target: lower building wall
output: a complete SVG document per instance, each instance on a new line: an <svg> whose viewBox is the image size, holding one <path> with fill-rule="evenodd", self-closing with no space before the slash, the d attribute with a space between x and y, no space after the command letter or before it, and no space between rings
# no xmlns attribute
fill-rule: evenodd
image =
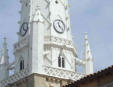
<svg viewBox="0 0 113 87"><path fill-rule="evenodd" d="M63 87L63 86L68 84L72 82L72 81L59 78L52 77L44 75L34 74L31 75L16 82L8 85L5 87Z"/></svg>

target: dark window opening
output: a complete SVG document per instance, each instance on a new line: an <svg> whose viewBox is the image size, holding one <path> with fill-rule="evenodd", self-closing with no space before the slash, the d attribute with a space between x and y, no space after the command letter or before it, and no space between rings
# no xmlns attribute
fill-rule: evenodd
<svg viewBox="0 0 113 87"><path fill-rule="evenodd" d="M58 66L61 67L61 59L59 55L58 60Z"/></svg>
<svg viewBox="0 0 113 87"><path fill-rule="evenodd" d="M65 61L63 57L62 60L62 67L65 68Z"/></svg>
<svg viewBox="0 0 113 87"><path fill-rule="evenodd" d="M66 68L65 67L65 58L61 56L59 56L58 59L58 67Z"/></svg>
<svg viewBox="0 0 113 87"><path fill-rule="evenodd" d="M55 3L58 4L58 1L56 0Z"/></svg>
<svg viewBox="0 0 113 87"><path fill-rule="evenodd" d="M24 68L24 60L21 60L20 63L20 70L23 70Z"/></svg>

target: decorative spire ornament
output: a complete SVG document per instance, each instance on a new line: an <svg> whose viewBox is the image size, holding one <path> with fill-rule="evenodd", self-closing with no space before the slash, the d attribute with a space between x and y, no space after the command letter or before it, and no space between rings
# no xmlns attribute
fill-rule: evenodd
<svg viewBox="0 0 113 87"><path fill-rule="evenodd" d="M85 61L85 73L88 74L92 74L93 72L93 59L90 47L88 40L88 35L89 34L85 33L85 43L84 47L85 45L84 50L84 56L83 60Z"/></svg>
<svg viewBox="0 0 113 87"><path fill-rule="evenodd" d="M0 81L5 79L9 77L9 69L8 71L9 60L8 51L6 38L4 38L3 46L1 54L0 63Z"/></svg>
<svg viewBox="0 0 113 87"><path fill-rule="evenodd" d="M7 65L9 57L8 56L8 51L6 38L4 38L3 47L1 51L1 59L0 64L5 64L6 63Z"/></svg>

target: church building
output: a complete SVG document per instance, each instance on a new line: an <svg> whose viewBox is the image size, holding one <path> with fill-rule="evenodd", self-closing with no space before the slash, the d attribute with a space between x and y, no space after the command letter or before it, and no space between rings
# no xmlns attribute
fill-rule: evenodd
<svg viewBox="0 0 113 87"><path fill-rule="evenodd" d="M19 22L18 22L20 26L18 33L17 32L18 37L18 41L14 45L14 54L15 58L14 62L10 63L9 62L10 58L8 55L8 51L6 38L4 38L3 46L0 57L0 87L61 87L64 85L69 84L69 83L77 80L89 74L93 74L93 59L90 48L88 40L88 36L89 35L85 34L84 54L83 58L78 58L77 50L74 42L72 38L70 22L69 9L69 5L68 0L20 0L21 6L21 11L19 11L21 17ZM80 73L77 69L78 66L82 66L84 72ZM11 72L14 71L14 74L10 75L9 72Z"/></svg>

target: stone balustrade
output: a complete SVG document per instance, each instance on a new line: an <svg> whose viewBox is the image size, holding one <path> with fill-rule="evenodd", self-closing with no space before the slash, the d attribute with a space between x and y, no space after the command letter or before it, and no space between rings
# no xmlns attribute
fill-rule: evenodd
<svg viewBox="0 0 113 87"><path fill-rule="evenodd" d="M17 81L27 76L28 74L28 69L25 69L13 75L2 81L1 81L0 85L2 86L0 87L5 87L7 85Z"/></svg>
<svg viewBox="0 0 113 87"><path fill-rule="evenodd" d="M61 78L65 79L63 78L73 80L78 80L86 75L84 74L83 74L71 71L65 70L66 69L55 68L48 66L44 66L45 74L50 76L59 77L57 78Z"/></svg>

